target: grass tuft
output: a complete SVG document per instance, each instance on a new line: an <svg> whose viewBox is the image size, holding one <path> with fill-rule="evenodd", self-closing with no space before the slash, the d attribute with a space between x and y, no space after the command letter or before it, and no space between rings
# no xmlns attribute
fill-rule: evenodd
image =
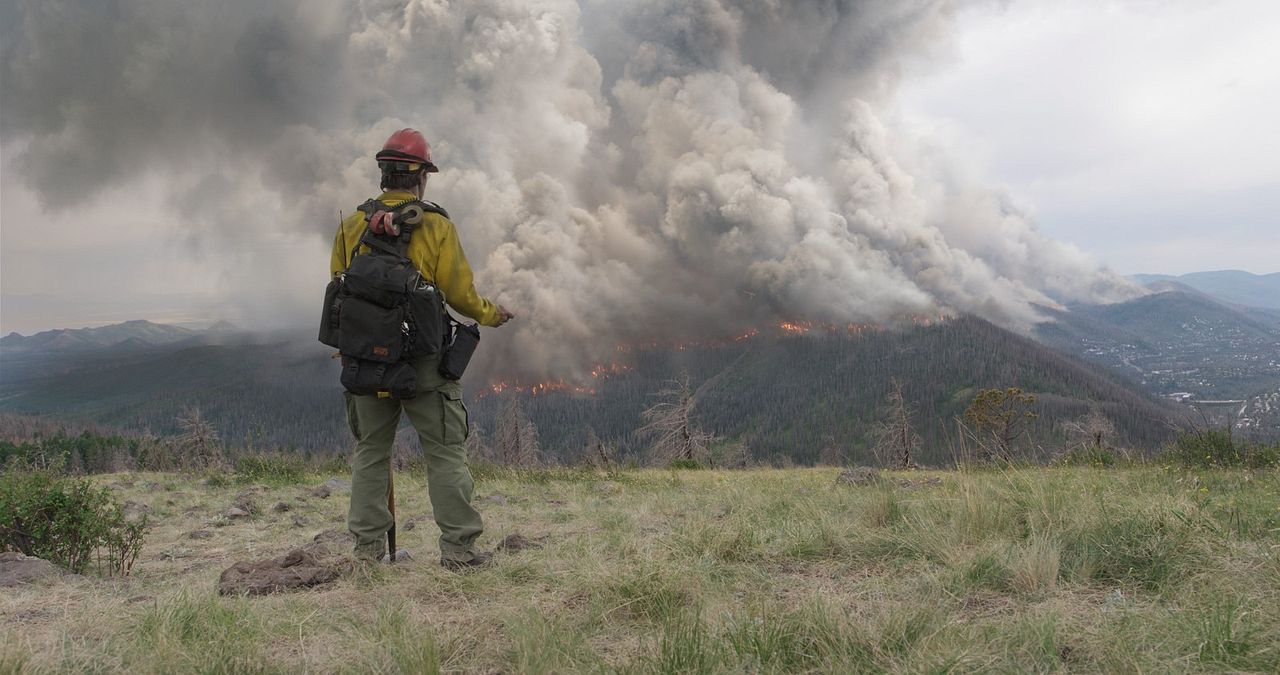
<svg viewBox="0 0 1280 675"><path fill-rule="evenodd" d="M927 471L887 475L882 486L837 490L835 469L668 471L503 470L486 474L479 506L489 528L478 544L490 549L499 537L518 532L544 546L500 553L492 568L459 576L433 565L437 534L424 481L402 472L397 478L398 517L417 524L399 535L416 559L406 565L370 566L331 586L283 596L219 599L212 588L219 571L235 561L274 557L325 529L342 529L348 502L343 494L322 499L291 485L269 486L255 495L262 503L287 502L289 511L265 510L253 520L219 518L243 487L232 473L213 483L178 474L134 473L90 478L117 497L154 509L155 524L128 580L58 579L0 593L0 625L22 627L0 639L0 672L474 672L783 673L870 672L1280 672L1280 537L1280 472L1178 466L1008 468L947 474L937 483Z"/></svg>
<svg viewBox="0 0 1280 675"><path fill-rule="evenodd" d="M209 673L250 673L271 671L262 654L263 631L258 615L248 601L241 599L222 599L210 596L196 596L185 593L157 601L136 621L130 663L136 664L139 670L147 670L146 664L169 664L155 670L182 670Z"/></svg>
<svg viewBox="0 0 1280 675"><path fill-rule="evenodd" d="M279 453L263 453L241 456L235 462L235 476L237 481L243 483L264 483L270 485L294 485L305 481L310 473L304 459L298 455Z"/></svg>

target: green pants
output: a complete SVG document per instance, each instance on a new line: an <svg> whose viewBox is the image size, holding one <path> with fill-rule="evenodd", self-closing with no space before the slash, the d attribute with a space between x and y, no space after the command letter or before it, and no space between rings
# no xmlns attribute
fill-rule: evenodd
<svg viewBox="0 0 1280 675"><path fill-rule="evenodd" d="M441 531L440 546L443 557L465 562L474 555L473 544L483 529L482 517L472 505L473 480L466 462L465 442L468 434L467 412L462 400L460 383L443 379L437 372L438 355L414 362L418 393L413 399L403 400L346 394L348 420L357 441L353 462L353 474L348 526L356 541L356 552L359 557L379 558L385 550L386 534L393 520L387 502L392 447L402 408L417 432L427 465L428 491L435 520Z"/></svg>

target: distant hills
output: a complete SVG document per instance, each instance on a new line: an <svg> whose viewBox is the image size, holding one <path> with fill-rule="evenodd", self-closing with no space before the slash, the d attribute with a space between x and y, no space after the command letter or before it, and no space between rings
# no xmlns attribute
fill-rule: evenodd
<svg viewBox="0 0 1280 675"><path fill-rule="evenodd" d="M15 332L0 339L0 353L86 351L108 348L128 349L166 346L186 342L208 342L210 338L224 337L240 330L228 321L219 321L205 330L201 331L143 320L133 320L105 326L76 329L55 329L24 336Z"/></svg>
<svg viewBox="0 0 1280 675"><path fill-rule="evenodd" d="M510 396L521 396L550 453L564 457L580 452L588 429L632 453L644 446L633 434L642 423L640 413L667 382L687 369L699 392L698 420L725 437L743 442L757 459L814 462L824 447L832 446L865 461L869 429L894 377L902 381L908 398L918 409L917 423L927 444L920 459L933 463L949 462L955 422L979 387L1019 386L1040 396L1041 417L1036 423L1035 440L1049 448L1058 445L1061 421L1082 415L1095 403L1113 419L1125 444L1149 448L1168 437L1167 420L1177 412L1171 405L1156 402L1131 384L1092 365L976 319L964 318L933 325L851 334L818 330L804 336L763 335L751 340L677 350L654 349L632 353L625 370L594 383L595 395L491 393L475 381L467 385L472 418L484 432L491 432L495 413ZM326 348L308 339L197 345L163 331L175 341L136 349L121 347L138 334L98 349L7 351L0 376L0 411L47 414L160 433L174 432L178 415L197 405L231 443L331 452L350 447L336 367ZM141 333L156 334L154 329L138 325Z"/></svg>
<svg viewBox="0 0 1280 675"><path fill-rule="evenodd" d="M1233 422L1238 430L1267 438L1280 438L1280 312L1228 304L1178 281L1163 279L1148 284L1154 293L1122 303L1107 305L1079 305L1064 311L1045 310L1055 320L1036 327L1037 338L1054 347L1099 363L1157 395L1194 403L1206 400L1237 400L1228 417L1214 423Z"/></svg>
<svg viewBox="0 0 1280 675"><path fill-rule="evenodd" d="M1175 282L1210 296L1220 301L1245 306L1280 310L1280 272L1260 275L1238 270L1224 270L1191 273L1178 276L1154 274L1142 274L1132 275L1127 278L1147 287L1157 282Z"/></svg>
<svg viewBox="0 0 1280 675"><path fill-rule="evenodd" d="M79 329L60 329L44 331L28 336L12 333L0 339L0 349L6 352L23 351L54 351L77 350L123 346L148 345L154 346L170 344L191 338L197 334L194 330L142 320L136 320L107 326Z"/></svg>

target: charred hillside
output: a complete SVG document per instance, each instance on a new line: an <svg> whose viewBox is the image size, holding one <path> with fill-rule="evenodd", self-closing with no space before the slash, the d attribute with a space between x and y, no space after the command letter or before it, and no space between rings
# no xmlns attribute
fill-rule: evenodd
<svg viewBox="0 0 1280 675"><path fill-rule="evenodd" d="M1046 444L1058 443L1060 422L1085 414L1095 402L1116 426L1121 442L1134 447L1153 447L1169 437L1168 421L1177 411L1146 396L1130 384L1102 369L975 318L963 318L931 326L850 334L821 332L674 351L649 351L635 355L633 372L601 382L594 397L557 393L526 397L525 405L546 446L561 454L577 452L588 428L632 453L641 451L644 442L634 436L643 409L653 403L653 393L686 369L698 394L697 418L704 426L724 436L744 442L755 459L789 458L802 463L815 462L822 447L834 444L856 458L866 451L870 428L894 378L902 382L907 399L917 408L916 422L925 441L922 461L938 463L949 460L949 439L955 435L955 420L980 388L1017 386L1039 395L1035 442ZM480 396L472 406L474 419L486 430L506 396Z"/></svg>

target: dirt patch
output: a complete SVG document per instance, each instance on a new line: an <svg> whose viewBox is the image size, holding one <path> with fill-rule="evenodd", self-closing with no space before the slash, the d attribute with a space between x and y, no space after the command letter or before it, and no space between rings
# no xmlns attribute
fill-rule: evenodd
<svg viewBox="0 0 1280 675"><path fill-rule="evenodd" d="M524 550L544 548L542 543L546 538L545 536L535 539L529 539L518 533L513 533L505 538L497 544L496 550L510 553Z"/></svg>
<svg viewBox="0 0 1280 675"><path fill-rule="evenodd" d="M313 542L326 545L336 549L342 546L352 547L355 541L353 535L349 532L330 529L322 531L313 537Z"/></svg>
<svg viewBox="0 0 1280 675"><path fill-rule="evenodd" d="M154 510L150 505L132 501L125 501L122 507L122 512L127 522L134 523L144 520L155 514Z"/></svg>
<svg viewBox="0 0 1280 675"><path fill-rule="evenodd" d="M222 595L260 595L312 588L331 583L351 573L354 567L353 561L348 557L332 553L324 542L314 542L301 548L292 550L277 558L255 562L239 562L223 571L219 579L218 592Z"/></svg>
<svg viewBox="0 0 1280 675"><path fill-rule="evenodd" d="M863 466L843 470L836 479L837 484L860 486L869 486L877 483L881 480L879 473L875 468Z"/></svg>
<svg viewBox="0 0 1280 675"><path fill-rule="evenodd" d="M1008 611L1015 605L1009 597L998 595L971 595L963 598L960 609L961 614L967 618L973 618L995 616Z"/></svg>

